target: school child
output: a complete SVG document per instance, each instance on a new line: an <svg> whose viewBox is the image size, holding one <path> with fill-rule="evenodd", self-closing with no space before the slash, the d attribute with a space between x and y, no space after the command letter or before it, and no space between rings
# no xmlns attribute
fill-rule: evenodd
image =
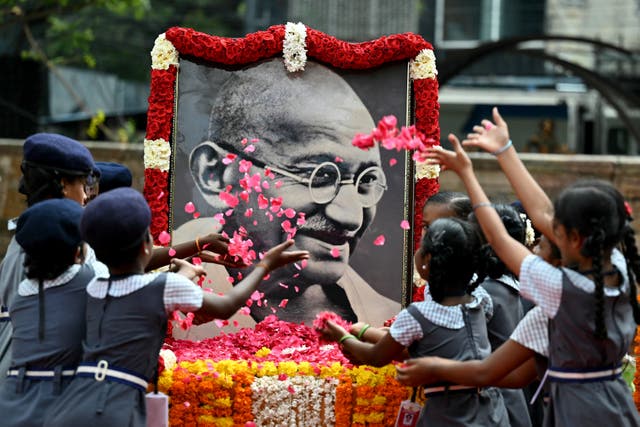
<svg viewBox="0 0 640 427"><path fill-rule="evenodd" d="M560 249L563 268L556 268L530 252L508 235L474 175L471 163L455 135L448 135L455 151L430 152L431 161L439 163L454 171L462 180L475 208L476 215L489 242L506 265L519 276L522 295L537 304L549 319L549 368L546 375L550 385L551 406L548 421L556 425L598 425L639 426L640 419L627 387L620 375L622 358L633 339L640 314L636 298L636 282L631 269L627 270L627 262L636 257L622 254L615 247L623 238L626 220L625 214L618 212L616 199L612 196L613 188L608 192L595 185L572 185L565 189L553 204L525 168L508 139L508 127L494 108L495 124L487 121L481 126L476 126L465 142L469 146L478 146L494 154L536 227Z"/></svg>
<svg viewBox="0 0 640 427"><path fill-rule="evenodd" d="M430 382L445 381L454 383L459 382L480 387L489 386L520 388L525 386L535 379L543 379L548 366L548 319L540 307L533 307L520 321L508 339L484 359L461 362L437 357L424 357L406 360L403 366L396 366L398 381L409 386L416 386ZM549 399L548 394L548 383L543 383L542 388L538 385L533 391L532 396L533 402L532 406L537 408L539 403L541 413L530 419L534 426L543 425ZM561 261L559 251L542 235L533 251L554 266L559 266Z"/></svg>
<svg viewBox="0 0 640 427"><path fill-rule="evenodd" d="M483 241L480 257L486 268L479 278L481 286L490 294L493 304L493 315L487 324L488 335L492 351L494 351L506 341L524 316L524 310L520 300L519 283L515 276L496 255L489 244ZM531 423L527 403L522 389L501 388L501 392L508 412L511 427L530 427ZM495 208L509 235L521 243L525 245L527 228L519 213L511 205L499 204ZM479 228L476 216L472 213L469 217L470 222Z"/></svg>
<svg viewBox="0 0 640 427"><path fill-rule="evenodd" d="M0 411L3 426L42 426L44 413L69 383L82 356L81 343L85 330L86 285L94 275L94 268L100 272L99 264L82 263L84 251L79 229L82 207L74 201L65 198L42 201L27 209L18 219L15 238L26 253L25 265L27 278L20 283L16 294L9 302L11 321L13 327L11 365L9 370L2 373L7 379L0 389ZM101 265L103 273L107 267Z"/></svg>
<svg viewBox="0 0 640 427"><path fill-rule="evenodd" d="M490 354L490 348L486 327L486 319L491 316L492 304L489 295L480 287L469 284L477 267L476 255L479 244L474 226L454 217L435 220L430 226L415 257L416 267L429 282L432 299L427 301L412 303L408 308L401 311L389 331L383 332L375 328L363 328L357 335L361 340L330 320L321 332L329 338L340 343L345 351L356 361L380 367L396 359L403 358L405 349L414 357L433 355L460 360L482 359ZM419 426L509 426L508 420L502 397L497 389L489 388L480 390L476 387L466 386L464 382L455 384L439 382L426 384L425 393L427 400L420 416ZM373 343L372 335L380 338Z"/></svg>
<svg viewBox="0 0 640 427"><path fill-rule="evenodd" d="M448 191L441 191L427 199L423 206L422 214L421 233L422 238L428 230L430 224L437 219L441 218L454 217L466 220L468 216L472 211L470 200L464 193Z"/></svg>
<svg viewBox="0 0 640 427"><path fill-rule="evenodd" d="M86 191L97 180L95 163L88 149L79 142L61 135L46 133L38 133L27 137L23 145L23 159L21 165L22 175L19 186L20 193L26 196L27 206L32 206L44 200L58 198L68 198L84 205L86 198ZM5 380L11 359L11 340L12 330L9 312L8 302L15 294L19 284L24 278L24 252L16 240L12 238L0 266L0 387ZM15 230L16 220L10 220L8 226L10 230Z"/></svg>
<svg viewBox="0 0 640 427"><path fill-rule="evenodd" d="M173 261L182 275L173 273L144 273L146 264L151 257L152 241L149 229L151 215L149 207L141 194L131 188L119 188L100 195L86 206L80 225L82 237L94 250L98 259L109 267L109 273L97 277L87 285L88 298L83 359L71 384L51 408L46 417L45 426L146 426L145 394L148 384L156 376L158 354L165 336L168 314L175 310L192 311L199 315L222 319L229 317L243 305L268 272L286 264L308 258L307 251L285 251L294 241L288 241L271 249L245 278L224 296L204 292L186 277L194 278L203 272L202 267L177 259Z"/></svg>

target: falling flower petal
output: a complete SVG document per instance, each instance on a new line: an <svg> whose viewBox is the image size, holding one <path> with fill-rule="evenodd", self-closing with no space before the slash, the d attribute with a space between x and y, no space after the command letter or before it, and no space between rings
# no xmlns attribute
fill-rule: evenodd
<svg viewBox="0 0 640 427"><path fill-rule="evenodd" d="M410 229L410 225L408 221L406 220L402 220L400 224L400 227L405 230L409 230Z"/></svg>
<svg viewBox="0 0 640 427"><path fill-rule="evenodd" d="M253 210L252 208L248 208L245 212L244 216L247 217L251 217L253 214Z"/></svg>
<svg viewBox="0 0 640 427"><path fill-rule="evenodd" d="M194 212L193 214L193 218L196 219L200 217L201 216L200 212Z"/></svg>
<svg viewBox="0 0 640 427"><path fill-rule="evenodd" d="M243 145L246 145L248 142L248 138L244 138L241 140L241 144Z"/></svg>
<svg viewBox="0 0 640 427"><path fill-rule="evenodd" d="M374 245L379 246L381 246L385 244L385 236L383 235L379 235L374 241Z"/></svg>
<svg viewBox="0 0 640 427"><path fill-rule="evenodd" d="M159 234L158 238L159 242L163 245L164 245L168 244L171 240L171 237L169 233L165 231L163 231Z"/></svg>
<svg viewBox="0 0 640 427"><path fill-rule="evenodd" d="M174 255L175 257L176 252L177 251L173 248L170 248L168 252L169 256L173 257Z"/></svg>
<svg viewBox="0 0 640 427"><path fill-rule="evenodd" d="M165 195L164 191L161 191L157 198L157 200L159 200Z"/></svg>
<svg viewBox="0 0 640 427"><path fill-rule="evenodd" d="M252 138L250 141L250 142L255 143L261 141L257 138Z"/></svg>
<svg viewBox="0 0 640 427"><path fill-rule="evenodd" d="M192 257L191 260L192 264L195 265L201 265L202 263L202 259L199 257Z"/></svg>
<svg viewBox="0 0 640 427"><path fill-rule="evenodd" d="M288 289L288 285L285 284L281 282L279 282L278 285L286 289Z"/></svg>
<svg viewBox="0 0 640 427"><path fill-rule="evenodd" d="M336 156L334 160L336 163L340 163L344 162L344 159L339 156Z"/></svg>
<svg viewBox="0 0 640 427"><path fill-rule="evenodd" d="M307 264L308 264L308 260L307 259L303 259L301 262L301 266L303 269L306 268Z"/></svg>
<svg viewBox="0 0 640 427"><path fill-rule="evenodd" d="M263 294L256 290L256 291L253 292L250 297L251 300L258 301L262 298Z"/></svg>
<svg viewBox="0 0 640 427"><path fill-rule="evenodd" d="M340 255L340 249L336 247L333 247L330 252L331 256L335 258L338 258Z"/></svg>
<svg viewBox="0 0 640 427"><path fill-rule="evenodd" d="M283 184L282 181L276 181L275 186L276 190L277 189L281 188Z"/></svg>
<svg viewBox="0 0 640 427"><path fill-rule="evenodd" d="M279 307L281 308L285 308L288 302L288 299L284 299L279 303Z"/></svg>
<svg viewBox="0 0 640 427"><path fill-rule="evenodd" d="M299 287L298 286L294 286L294 289L297 294L299 291Z"/></svg>
<svg viewBox="0 0 640 427"><path fill-rule="evenodd" d="M392 157L389 161L389 165L391 166L395 166L393 165L397 164L397 159L393 158Z"/></svg>
<svg viewBox="0 0 640 427"><path fill-rule="evenodd" d="M288 208L284 210L284 214L287 218L291 219L295 217L296 216L296 212L295 210L291 208Z"/></svg>
<svg viewBox="0 0 640 427"><path fill-rule="evenodd" d="M249 153L254 152L255 150L255 146L253 145L249 145L245 147L243 151Z"/></svg>
<svg viewBox="0 0 640 427"><path fill-rule="evenodd" d="M267 209L269 205L269 201L268 200L264 195L260 194L258 196L258 205L259 209Z"/></svg>
<svg viewBox="0 0 640 427"><path fill-rule="evenodd" d="M241 308L240 308L239 312L244 315L250 315L250 308L245 306Z"/></svg>
<svg viewBox="0 0 640 427"><path fill-rule="evenodd" d="M228 165L232 163L237 157L237 155L232 153L228 153L222 161L223 164Z"/></svg>

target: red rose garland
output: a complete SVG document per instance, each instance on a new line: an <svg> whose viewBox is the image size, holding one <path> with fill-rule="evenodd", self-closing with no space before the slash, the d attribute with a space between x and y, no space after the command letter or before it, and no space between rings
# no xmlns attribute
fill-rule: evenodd
<svg viewBox="0 0 640 427"><path fill-rule="evenodd" d="M422 49L433 50L432 46L419 35L409 33L384 36L374 40L357 43L346 42L316 30L306 27L307 56L336 68L349 69L370 69L389 62L415 58ZM247 64L282 54L285 25L275 25L266 30L249 34L242 38L229 38L210 35L189 28L173 27L166 31L165 36L181 55L193 56L210 62L231 65ZM167 69L152 69L147 124L146 140L164 139L169 144L172 129L177 69L175 65L169 65ZM438 81L433 78L412 80L415 97L415 123L417 129L437 144L440 138L438 92ZM145 171L144 194L150 206L152 214L151 232L157 245L160 233L168 230L168 197L169 189L168 172L148 167ZM436 193L439 187L438 180L422 178L416 182L414 204L415 210L414 227L421 223L423 205L427 198ZM414 245L419 244L420 233L414 231Z"/></svg>

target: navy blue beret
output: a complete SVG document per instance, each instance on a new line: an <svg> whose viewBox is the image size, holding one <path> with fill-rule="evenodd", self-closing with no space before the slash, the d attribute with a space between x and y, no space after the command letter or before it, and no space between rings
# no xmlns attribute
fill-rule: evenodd
<svg viewBox="0 0 640 427"><path fill-rule="evenodd" d="M28 137L25 141L23 147L23 160L29 163L44 167L59 170L68 173L82 175L92 173L96 168L93 158L89 150L83 145L75 140L59 134L43 133L38 133Z"/></svg>
<svg viewBox="0 0 640 427"><path fill-rule="evenodd" d="M124 187L131 187L132 183L132 175L130 170L125 166L121 164L112 162L96 162L96 166L100 172L99 188L100 194L117 188Z"/></svg>
<svg viewBox="0 0 640 427"><path fill-rule="evenodd" d="M82 206L73 200L65 198L46 200L35 204L22 213L18 220L15 239L29 256L37 257L60 254L66 254L78 247L82 240L80 233L79 226L83 211Z"/></svg>
<svg viewBox="0 0 640 427"><path fill-rule="evenodd" d="M108 192L99 194L94 200L87 204L82 217L80 227L82 238L95 250L97 255L130 248L141 241L150 225L151 217L150 208L141 193L131 188L117 188Z"/></svg>

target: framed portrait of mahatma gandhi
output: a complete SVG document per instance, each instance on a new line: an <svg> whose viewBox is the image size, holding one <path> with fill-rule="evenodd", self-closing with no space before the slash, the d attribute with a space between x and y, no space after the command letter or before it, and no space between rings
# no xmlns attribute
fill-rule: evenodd
<svg viewBox="0 0 640 427"><path fill-rule="evenodd" d="M362 321L380 327L412 299L412 260L418 215L425 198L437 191L437 176L419 176L410 152L383 149L377 145L364 151L351 143L355 135L369 133L384 116L394 115L400 125L413 125L436 145L439 138L436 71L431 45L415 34L394 35L363 43L347 43L299 24L286 24L237 39L220 38L183 28L172 28L158 38L152 52L152 81L145 152L145 194L153 213L152 233L159 244L175 244L211 233L224 233L231 239L235 254L258 263L260 254L290 237L295 241L293 248L310 251L308 262L278 269L265 279L245 314L233 317L235 326L249 326L273 313L283 320L311 324L318 312L331 311L351 322ZM202 286L222 293L250 271L252 266L241 269L206 264L207 278Z"/></svg>

